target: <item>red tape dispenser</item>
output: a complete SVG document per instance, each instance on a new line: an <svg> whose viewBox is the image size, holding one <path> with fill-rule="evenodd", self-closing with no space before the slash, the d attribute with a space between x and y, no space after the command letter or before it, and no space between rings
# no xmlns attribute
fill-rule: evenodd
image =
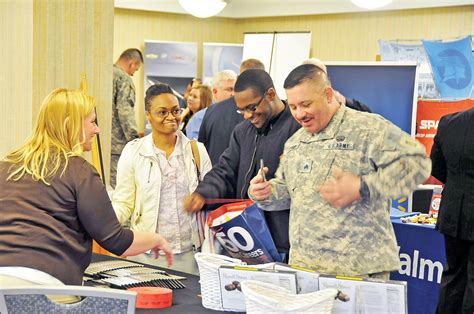
<svg viewBox="0 0 474 314"><path fill-rule="evenodd" d="M128 290L137 292L136 308L145 309L149 309L166 308L172 306L172 290L167 288L155 287L136 287L127 289Z"/></svg>

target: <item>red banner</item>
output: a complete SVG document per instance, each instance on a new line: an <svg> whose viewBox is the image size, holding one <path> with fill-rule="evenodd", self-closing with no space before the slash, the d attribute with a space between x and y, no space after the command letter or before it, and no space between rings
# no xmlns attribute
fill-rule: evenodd
<svg viewBox="0 0 474 314"><path fill-rule="evenodd" d="M447 114L466 110L474 107L474 100L469 99L458 101L446 102L423 100L419 100L417 106L416 131L416 139L420 141L425 146L428 157L430 155L434 137L437 131L439 121L441 117Z"/></svg>
<svg viewBox="0 0 474 314"><path fill-rule="evenodd" d="M470 99L466 99L464 100L447 102L424 100L418 100L417 108L416 129L416 139L420 141L425 147L428 156L430 156L431 150L433 143L434 137L436 134L438 128L438 124L441 117L447 114L466 110L474 107L474 100ZM439 184L437 180L432 177L424 183Z"/></svg>

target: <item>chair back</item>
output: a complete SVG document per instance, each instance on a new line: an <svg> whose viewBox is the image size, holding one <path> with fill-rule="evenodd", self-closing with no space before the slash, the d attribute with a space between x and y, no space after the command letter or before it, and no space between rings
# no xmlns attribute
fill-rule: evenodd
<svg viewBox="0 0 474 314"><path fill-rule="evenodd" d="M113 289L77 286L46 286L34 285L34 286L0 287L0 313L5 314L28 313L97 313L102 312L130 314L135 313L136 292L126 291ZM85 298L75 303L67 304L57 303L46 296L79 296Z"/></svg>

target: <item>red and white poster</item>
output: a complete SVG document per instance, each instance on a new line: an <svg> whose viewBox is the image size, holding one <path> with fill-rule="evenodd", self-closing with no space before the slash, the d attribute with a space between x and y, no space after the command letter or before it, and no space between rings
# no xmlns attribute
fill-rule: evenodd
<svg viewBox="0 0 474 314"><path fill-rule="evenodd" d="M474 100L470 99L465 99L465 100L445 102L426 100L418 100L417 107L416 130L416 138L425 146L428 157L430 155L434 137L437 131L439 121L441 117L447 114L466 110L474 107Z"/></svg>
<svg viewBox="0 0 474 314"><path fill-rule="evenodd" d="M438 127L439 121L441 117L447 114L466 110L474 107L474 99L464 99L466 100L454 101L444 101L418 100L417 106L416 127L416 139L420 141L425 147L428 156L430 156L432 146ZM431 177L424 183L429 184L440 184L437 180Z"/></svg>

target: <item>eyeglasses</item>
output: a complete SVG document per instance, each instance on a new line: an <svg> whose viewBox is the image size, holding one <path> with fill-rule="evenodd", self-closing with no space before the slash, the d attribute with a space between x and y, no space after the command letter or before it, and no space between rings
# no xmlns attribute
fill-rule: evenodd
<svg viewBox="0 0 474 314"><path fill-rule="evenodd" d="M151 114L160 118L163 119L167 118L170 113L175 117L179 117L183 111L183 109L181 108L175 108L170 111L168 110L161 110L153 112L150 112Z"/></svg>
<svg viewBox="0 0 474 314"><path fill-rule="evenodd" d="M256 110L260 104L261 104L267 93L265 92L264 94L256 104L253 104L249 105L244 109L237 109L236 112L242 115L243 115L246 113L253 114Z"/></svg>

